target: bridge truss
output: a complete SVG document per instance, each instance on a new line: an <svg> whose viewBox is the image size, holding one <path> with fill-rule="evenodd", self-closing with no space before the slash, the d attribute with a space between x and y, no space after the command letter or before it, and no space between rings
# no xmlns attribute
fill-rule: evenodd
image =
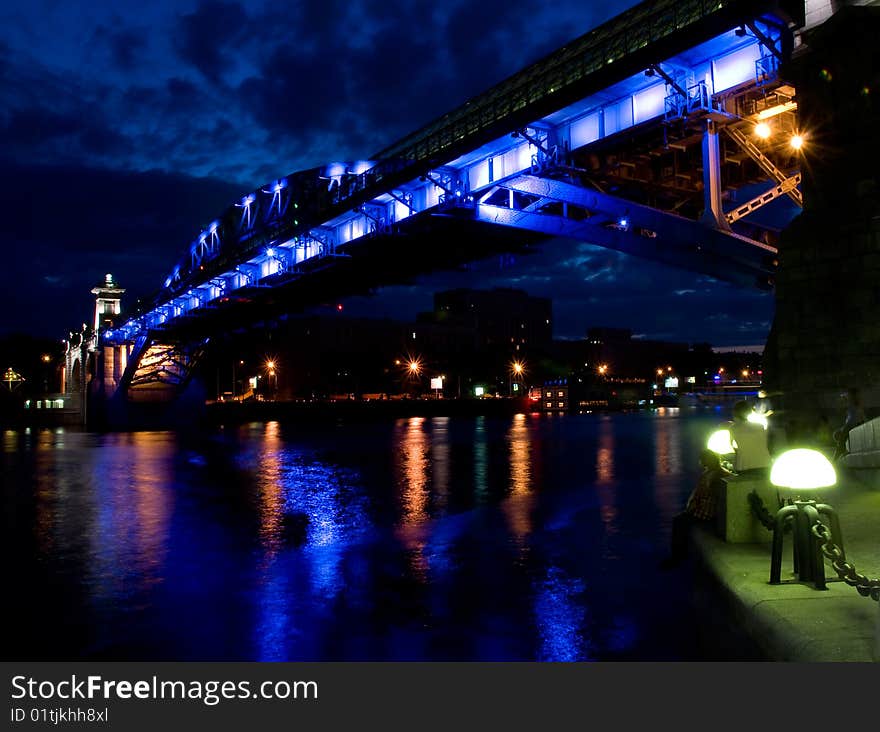
<svg viewBox="0 0 880 732"><path fill-rule="evenodd" d="M663 0L636 6L364 162L331 164L278 179L243 197L200 233L144 312L103 336L110 342L141 343L123 381L127 390L148 389L147 384L179 387L195 358L173 344L202 342L212 330L228 326L226 314L240 306L283 299L281 294L308 290L317 282L396 249L391 240L431 229L431 220L455 224L452 235L467 239L470 259L487 255L481 239L486 226L542 237L572 238L748 286L772 288L779 224L755 215L767 205L788 202L784 215L793 216L800 204L800 154L787 143L798 131L794 89L778 76L779 65L791 54L794 28L803 23L803 2ZM774 126L774 135L762 140L753 134L760 123ZM426 256L420 266L425 272L437 265Z"/></svg>

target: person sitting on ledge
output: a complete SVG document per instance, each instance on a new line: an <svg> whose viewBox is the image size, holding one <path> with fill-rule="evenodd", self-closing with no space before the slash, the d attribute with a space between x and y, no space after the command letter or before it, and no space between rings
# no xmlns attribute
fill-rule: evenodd
<svg viewBox="0 0 880 732"><path fill-rule="evenodd" d="M748 421L748 417L752 410L748 402L739 400L733 407L733 422L730 428L731 441L734 447L734 456L733 469L736 474L765 472L770 466L771 458L768 448L766 431L762 425Z"/></svg>
<svg viewBox="0 0 880 732"><path fill-rule="evenodd" d="M848 453L848 444L847 444L849 432L855 427L866 422L866 415L861 403L861 396L858 388L852 387L846 393L847 409L844 423L840 428L834 431L833 438L835 447L833 459L836 460Z"/></svg>
<svg viewBox="0 0 880 732"><path fill-rule="evenodd" d="M708 449L703 449L700 453L700 463L702 470L697 485L687 500L685 511L673 518L671 541L671 555L660 563L661 568L670 568L676 566L687 557L689 531L693 525L706 525L715 518L718 503L723 486L723 480L731 474L722 467L719 455Z"/></svg>

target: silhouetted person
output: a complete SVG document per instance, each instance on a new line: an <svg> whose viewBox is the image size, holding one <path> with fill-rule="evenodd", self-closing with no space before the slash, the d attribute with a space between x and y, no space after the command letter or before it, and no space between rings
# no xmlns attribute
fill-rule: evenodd
<svg viewBox="0 0 880 732"><path fill-rule="evenodd" d="M730 428L731 441L734 447L734 454L733 469L737 473L764 471L769 467L771 460L767 442L767 432L762 425L748 421L748 417L752 410L748 402L739 400L733 407L733 422Z"/></svg>
<svg viewBox="0 0 880 732"><path fill-rule="evenodd" d="M846 395L847 401L847 409L844 424L834 432L833 436L835 445L834 458L835 460L847 453L847 441L849 433L852 429L866 421L866 416L861 403L861 398L859 390L854 387L848 390Z"/></svg>
<svg viewBox="0 0 880 732"><path fill-rule="evenodd" d="M730 473L722 467L719 455L708 449L703 449L700 454L700 462L702 470L697 485L687 500L685 511L675 517L672 522L671 555L661 563L661 568L669 568L677 565L686 558L688 550L688 535L692 525L706 525L715 518L724 480Z"/></svg>

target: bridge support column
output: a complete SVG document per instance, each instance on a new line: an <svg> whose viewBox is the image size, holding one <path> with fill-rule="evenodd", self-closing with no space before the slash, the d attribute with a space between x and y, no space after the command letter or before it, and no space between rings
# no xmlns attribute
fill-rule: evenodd
<svg viewBox="0 0 880 732"><path fill-rule="evenodd" d="M875 139L880 123L880 24L880 7L844 7L825 23L804 35L804 45L783 75L796 84L803 148L803 211L782 234L776 288L776 314L765 352L765 372L769 388L781 391L790 431L808 434L823 413L842 420L843 406L839 393L849 387L860 387L868 412L880 406L880 252L880 148Z"/></svg>
<svg viewBox="0 0 880 732"><path fill-rule="evenodd" d="M710 118L706 124L706 129L703 135L702 147L704 192L705 205L702 219L706 224L722 230L729 230L722 204L722 200L720 148L718 138L718 132L714 122Z"/></svg>

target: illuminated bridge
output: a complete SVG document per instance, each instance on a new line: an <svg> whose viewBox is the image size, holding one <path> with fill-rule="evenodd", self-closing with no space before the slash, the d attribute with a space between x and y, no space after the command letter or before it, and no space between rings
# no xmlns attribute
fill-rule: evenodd
<svg viewBox="0 0 880 732"><path fill-rule="evenodd" d="M572 42L362 162L334 163L271 181L233 203L194 240L142 313L101 333L100 379L106 396L118 392L133 401L166 400L186 384L202 346L210 336L241 324L385 285L501 251L527 250L536 242L557 236L575 239L750 287L773 287L779 229L800 211L800 145L810 143L798 127L796 91L779 73L798 45L806 17L804 2L732 0L661 0L642 3ZM770 202L775 215L764 215Z"/></svg>

